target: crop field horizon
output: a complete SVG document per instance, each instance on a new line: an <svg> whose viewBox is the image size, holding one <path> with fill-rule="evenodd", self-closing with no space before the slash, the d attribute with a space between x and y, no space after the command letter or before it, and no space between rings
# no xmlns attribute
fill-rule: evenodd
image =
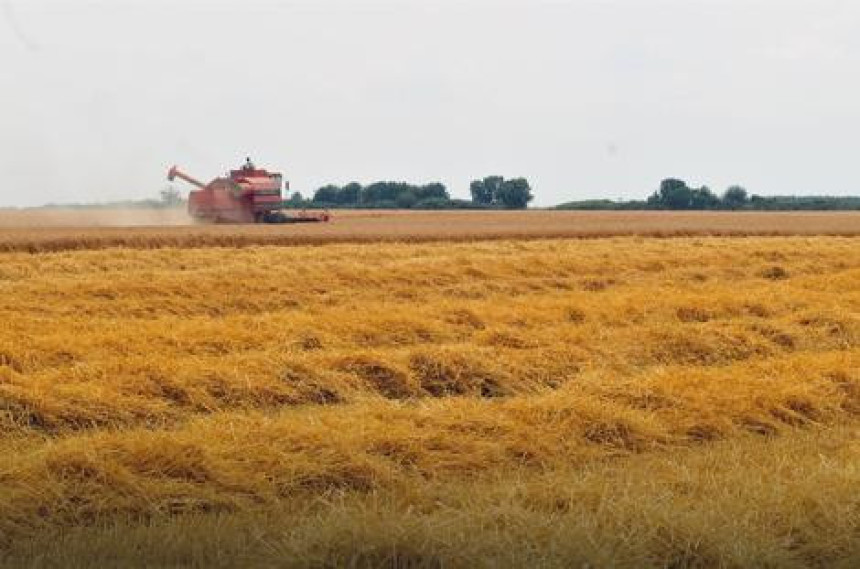
<svg viewBox="0 0 860 569"><path fill-rule="evenodd" d="M860 556L860 238L845 236L546 239L533 221L531 237L473 241L441 230L441 242L320 243L314 246L206 246L102 247L11 247L0 259L0 566L318 566L391 567L609 566L630 567L857 566ZM403 214L404 222L421 235L421 215ZM274 229L244 229L254 240ZM203 230L227 239L228 227Z"/></svg>
<svg viewBox="0 0 860 569"><path fill-rule="evenodd" d="M333 210L333 223L300 225L195 225L183 210L118 210L93 208L77 210L0 210L0 252L43 252L116 248L120 247L137 249L316 245L335 243L470 241L555 238L600 238L618 236L666 237L715 236L794 236L801 235L860 236L860 212L681 212L673 211L590 212L538 210L520 211Z"/></svg>

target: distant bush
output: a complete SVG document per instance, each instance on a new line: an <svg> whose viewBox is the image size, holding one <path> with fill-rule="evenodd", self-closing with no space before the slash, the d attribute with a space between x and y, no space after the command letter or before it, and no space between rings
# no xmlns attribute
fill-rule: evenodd
<svg viewBox="0 0 860 569"><path fill-rule="evenodd" d="M451 209L457 206L454 203L462 200L452 200L441 198L428 198L416 202L412 205L412 209L427 210L438 210Z"/></svg>
<svg viewBox="0 0 860 569"><path fill-rule="evenodd" d="M860 197L848 196L777 196L765 197L754 195L750 198L749 208L754 210L785 211L834 211L841 210L845 211L860 210Z"/></svg>
<svg viewBox="0 0 860 569"><path fill-rule="evenodd" d="M554 209L565 210L597 211L616 210L640 210L649 209L647 203L643 201L616 201L605 199L588 200L569 202L558 205Z"/></svg>

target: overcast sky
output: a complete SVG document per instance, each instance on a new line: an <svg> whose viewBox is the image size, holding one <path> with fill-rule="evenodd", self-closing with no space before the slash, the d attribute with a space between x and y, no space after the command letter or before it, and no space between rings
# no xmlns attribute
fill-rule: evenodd
<svg viewBox="0 0 860 569"><path fill-rule="evenodd" d="M759 194L860 194L860 2L832 0L253 0L0 0L0 206L152 197L165 187L166 168L175 162L197 177L211 179L250 155L261 165L284 171L294 188L309 194L322 184L380 180L443 181L455 195L467 197L469 180L491 174L528 177L541 205L591 197L642 198L669 175L718 190L736 182Z"/></svg>

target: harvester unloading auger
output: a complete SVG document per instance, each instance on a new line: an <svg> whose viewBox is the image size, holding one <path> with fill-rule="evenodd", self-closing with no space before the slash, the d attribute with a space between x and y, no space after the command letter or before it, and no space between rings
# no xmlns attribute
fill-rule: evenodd
<svg viewBox="0 0 860 569"><path fill-rule="evenodd" d="M287 204L283 200L284 184L282 174L256 168L249 158L241 169L231 171L227 177L221 177L205 184L180 171L176 165L168 171L168 180L172 182L178 177L199 189L190 191L188 202L188 212L196 220L212 223L304 223L327 222L332 218L327 212L319 213L300 212L291 216L283 211Z"/></svg>

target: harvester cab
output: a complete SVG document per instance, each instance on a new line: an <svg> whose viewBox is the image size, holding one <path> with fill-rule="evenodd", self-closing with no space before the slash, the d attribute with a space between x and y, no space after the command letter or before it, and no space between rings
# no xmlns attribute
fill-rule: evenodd
<svg viewBox="0 0 860 569"><path fill-rule="evenodd" d="M245 164L237 170L231 170L227 176L217 178L206 184L184 173L176 165L169 169L167 178L171 182L178 178L197 188L190 192L188 200L188 212L195 220L212 223L302 223L327 222L331 219L328 213L304 213L298 216L290 216L283 212L285 205L282 192L289 189L289 182L284 182L282 174L257 168L248 157Z"/></svg>

